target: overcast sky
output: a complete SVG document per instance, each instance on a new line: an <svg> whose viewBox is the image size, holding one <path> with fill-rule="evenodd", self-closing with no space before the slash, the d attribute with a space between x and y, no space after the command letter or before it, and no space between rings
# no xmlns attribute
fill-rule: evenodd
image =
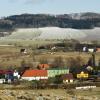
<svg viewBox="0 0 100 100"><path fill-rule="evenodd" d="M96 12L100 13L100 0L1 0L0 5L0 17L2 17L12 15L26 13L36 14L39 13L54 14L74 13L85 12Z"/></svg>

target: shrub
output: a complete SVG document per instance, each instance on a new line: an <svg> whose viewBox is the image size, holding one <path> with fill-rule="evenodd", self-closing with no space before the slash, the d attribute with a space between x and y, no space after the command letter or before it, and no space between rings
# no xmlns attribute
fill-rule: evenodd
<svg viewBox="0 0 100 100"><path fill-rule="evenodd" d="M85 61L82 57L78 56L76 58L70 57L67 59L67 66L72 67L79 67L85 64Z"/></svg>

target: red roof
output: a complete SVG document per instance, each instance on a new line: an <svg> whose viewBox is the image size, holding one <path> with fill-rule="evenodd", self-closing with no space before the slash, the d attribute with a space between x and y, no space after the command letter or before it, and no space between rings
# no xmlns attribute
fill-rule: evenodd
<svg viewBox="0 0 100 100"><path fill-rule="evenodd" d="M31 77L36 76L34 77L38 76L40 77L45 76L43 77L47 76L47 70L26 70L22 76L23 77Z"/></svg>
<svg viewBox="0 0 100 100"><path fill-rule="evenodd" d="M50 68L49 67L49 65L47 64L40 64L37 66L41 69L45 68L46 69Z"/></svg>

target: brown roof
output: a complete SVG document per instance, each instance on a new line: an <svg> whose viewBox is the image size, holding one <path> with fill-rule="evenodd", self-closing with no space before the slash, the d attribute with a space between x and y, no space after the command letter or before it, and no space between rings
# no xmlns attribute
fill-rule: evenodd
<svg viewBox="0 0 100 100"><path fill-rule="evenodd" d="M69 79L67 80L73 79L73 75L70 73L71 74L66 74L62 75L62 79L64 80Z"/></svg>

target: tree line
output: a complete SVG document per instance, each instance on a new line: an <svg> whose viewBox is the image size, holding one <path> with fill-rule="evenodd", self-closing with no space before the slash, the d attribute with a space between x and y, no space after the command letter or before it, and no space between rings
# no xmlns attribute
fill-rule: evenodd
<svg viewBox="0 0 100 100"><path fill-rule="evenodd" d="M81 14L80 18L75 18L69 15L70 14L59 15L55 15L39 14L28 14L16 15L10 16L0 19L0 30L6 29L7 30L11 30L17 28L32 28L47 27L53 26L57 27L66 28L84 29L91 29L95 27L100 27L100 16L99 14L91 13L86 13L82 15Z"/></svg>

